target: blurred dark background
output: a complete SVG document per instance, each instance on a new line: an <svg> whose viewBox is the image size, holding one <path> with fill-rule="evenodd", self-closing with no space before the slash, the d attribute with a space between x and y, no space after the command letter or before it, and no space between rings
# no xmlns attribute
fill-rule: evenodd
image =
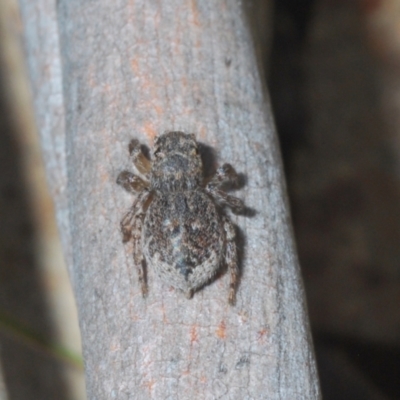
<svg viewBox="0 0 400 400"><path fill-rule="evenodd" d="M265 61L267 78L284 162L298 251L305 284L324 400L400 399L400 146L400 1L287 0L275 0L270 52Z"/></svg>
<svg viewBox="0 0 400 400"><path fill-rule="evenodd" d="M56 227L53 204L47 188L41 152L33 112L22 42L22 23L19 16L18 3L13 0L0 0L0 7L0 400L85 400L85 393L80 338L76 309Z"/></svg>
<svg viewBox="0 0 400 400"><path fill-rule="evenodd" d="M400 78L400 0L261 0L252 2L255 30L260 36L262 62L271 97L285 168L299 255L305 284L324 400L400 400ZM60 255L52 246L58 239L50 199L44 188L32 201L33 188L43 173L38 149L32 151L34 128L30 136L19 135L18 129L25 129L30 121L20 122L24 109L10 110L13 66L7 61L4 31L0 31L0 227L0 390L0 400L13 399L84 399L82 367L79 357L79 335L71 292L63 287L69 284Z"/></svg>

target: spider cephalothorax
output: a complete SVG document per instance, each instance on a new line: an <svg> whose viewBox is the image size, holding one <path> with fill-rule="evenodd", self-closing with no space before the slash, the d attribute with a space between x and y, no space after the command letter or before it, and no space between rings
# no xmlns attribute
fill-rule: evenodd
<svg viewBox="0 0 400 400"><path fill-rule="evenodd" d="M198 145L194 135L188 135L181 132L169 132L168 134L157 137L154 144L152 167L150 174L150 184L154 189L164 191L176 191L191 190L199 186L203 178L202 173L202 164L198 149Z"/></svg>
<svg viewBox="0 0 400 400"><path fill-rule="evenodd" d="M219 206L229 206L236 212L242 211L244 206L241 200L222 191L221 187L227 183L237 181L237 176L233 168L227 163L222 166L208 183L204 183L202 163L197 143L194 135L181 132L169 132L156 138L152 156L152 162L145 157L137 140L132 140L129 149L134 165L142 177L137 176L127 171L120 172L117 182L130 192L138 193L131 208L121 221L121 227L124 242L132 239L134 246L134 261L138 268L143 296L148 292L144 276L144 261L150 267L154 269L163 281L183 291L191 298L194 291L208 282L225 262L230 272L231 278L229 301L233 305L239 271L235 241L235 230L229 219L219 210Z"/></svg>

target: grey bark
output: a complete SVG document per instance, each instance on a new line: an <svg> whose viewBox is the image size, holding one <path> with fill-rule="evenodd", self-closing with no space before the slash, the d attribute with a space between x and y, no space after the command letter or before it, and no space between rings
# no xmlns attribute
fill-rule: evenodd
<svg viewBox="0 0 400 400"><path fill-rule="evenodd" d="M268 99L265 95L243 9L237 1L182 0L125 2L62 0L58 2L57 23L54 2L20 0L26 33L26 45L49 179L58 209L58 219L62 230L80 316L89 399L319 399L320 395L302 285L291 226L279 153ZM196 133L198 140L215 149L218 163L229 162L247 176L247 185L237 194L257 213L252 217L232 217L243 238L242 277L238 290L236 307L227 304L229 277L226 273L189 300L164 285L148 270L149 297L142 300L131 248L122 244L118 221L134 199L114 184L117 174L124 168L130 169L127 151L128 141L134 137L151 147L155 135L168 130L179 130ZM64 97L60 95L59 69L62 64ZM58 180L69 183L61 193L56 188ZM58 59L57 24L62 58ZM53 152L57 147L60 152L58 159ZM46 93L53 93L52 101Z"/></svg>
<svg viewBox="0 0 400 400"><path fill-rule="evenodd" d="M30 76L37 125L40 136L50 191L54 201L58 226L65 256L71 278L73 278L70 231L69 226L69 216L67 188L66 146L65 131L65 115L62 82L62 73L59 43L58 24L56 10L56 2L52 0L19 0L20 10L23 26L27 64Z"/></svg>

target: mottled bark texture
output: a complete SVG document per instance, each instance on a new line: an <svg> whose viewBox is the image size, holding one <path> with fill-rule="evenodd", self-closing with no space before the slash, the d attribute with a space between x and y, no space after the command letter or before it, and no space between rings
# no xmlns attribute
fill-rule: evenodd
<svg viewBox="0 0 400 400"><path fill-rule="evenodd" d="M292 232L279 153L270 110L257 67L253 43L242 6L236 0L97 1L59 0L57 14L61 63L58 57L55 5L49 0L20 0L25 27L40 26L41 34L26 36L38 118L52 189L56 199L61 227L70 231L63 234L79 310L86 368L87 390L90 399L320 399L319 390L302 286ZM248 179L237 195L256 211L254 216L231 216L238 228L242 278L238 288L236 306L228 306L229 273L224 274L189 300L181 293L161 283L152 270L148 271L149 296L143 300L130 246L122 245L119 221L133 199L114 183L119 172L130 167L127 155L127 145L133 136L151 148L155 135L168 130L178 130L196 133L198 140L214 149L214 155L206 158L208 172L223 162L229 162ZM65 191L57 191L57 179L68 182ZM60 158L51 152L59 141ZM63 99L60 95L60 65L62 69ZM67 179L62 161L66 160ZM63 114L65 105L65 135ZM46 89L55 96L46 95Z"/></svg>

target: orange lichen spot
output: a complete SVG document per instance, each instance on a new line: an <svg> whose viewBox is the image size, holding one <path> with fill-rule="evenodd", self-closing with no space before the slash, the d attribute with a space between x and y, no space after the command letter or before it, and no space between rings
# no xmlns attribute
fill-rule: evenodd
<svg viewBox="0 0 400 400"><path fill-rule="evenodd" d="M130 320L134 322L140 321L138 320L140 319L138 314L134 314L130 313Z"/></svg>
<svg viewBox="0 0 400 400"><path fill-rule="evenodd" d="M154 140L155 136L157 135L157 131L155 130L154 125L150 122L149 122L144 125L144 132L149 139Z"/></svg>
<svg viewBox="0 0 400 400"><path fill-rule="evenodd" d="M187 369L183 371L182 370L181 376L188 376L190 373L190 369L189 368Z"/></svg>
<svg viewBox="0 0 400 400"><path fill-rule="evenodd" d="M43 68L43 73L42 71L44 78L45 76L48 80L50 78L51 74L51 68L50 64L46 63Z"/></svg>
<svg viewBox="0 0 400 400"><path fill-rule="evenodd" d="M226 326L225 321L221 321L221 322L218 327L216 331L216 335L221 339L225 339L226 337Z"/></svg>
<svg viewBox="0 0 400 400"><path fill-rule="evenodd" d="M110 93L112 90L112 88L110 84L106 83L104 85L103 83L102 91L105 93Z"/></svg>
<svg viewBox="0 0 400 400"><path fill-rule="evenodd" d="M155 380L151 380L144 382L144 387L145 387L150 391L148 392L152 392L154 386L156 382Z"/></svg>
<svg viewBox="0 0 400 400"><path fill-rule="evenodd" d="M157 105L153 105L154 109L159 116L163 115L164 113L164 108L161 106Z"/></svg>
<svg viewBox="0 0 400 400"><path fill-rule="evenodd" d="M255 151L260 151L263 147L261 143L257 141L253 141L255 142L252 142L252 146Z"/></svg>
<svg viewBox="0 0 400 400"><path fill-rule="evenodd" d="M136 75L140 74L139 73L139 64L137 59L132 59L130 63L131 65L132 70L135 74Z"/></svg>
<svg viewBox="0 0 400 400"><path fill-rule="evenodd" d="M111 343L110 347L110 351L113 352L119 351L120 349L120 343L118 341L114 341L116 342Z"/></svg>
<svg viewBox="0 0 400 400"><path fill-rule="evenodd" d="M190 22L194 24L196 27L200 27L201 26L199 18L199 12L195 1L192 0L191 3L191 7L192 17L190 20Z"/></svg>
<svg viewBox="0 0 400 400"><path fill-rule="evenodd" d="M95 78L95 69L94 65L90 65L88 69L88 74L87 72L88 78L88 83L89 87L94 88L97 84L97 82Z"/></svg>
<svg viewBox="0 0 400 400"><path fill-rule="evenodd" d="M109 182L110 178L109 173L105 172L107 171L102 171L100 175L100 179L102 183L106 183Z"/></svg>
<svg viewBox="0 0 400 400"><path fill-rule="evenodd" d="M200 383L204 384L207 383L207 379L203 374L200 378Z"/></svg>
<svg viewBox="0 0 400 400"><path fill-rule="evenodd" d="M199 130L199 136L203 141L206 137L206 133L207 133L206 127L202 126Z"/></svg>
<svg viewBox="0 0 400 400"><path fill-rule="evenodd" d="M171 48L173 52L174 56L178 56L181 52L180 48L181 42L181 41L178 35L176 35L171 38Z"/></svg>
<svg viewBox="0 0 400 400"><path fill-rule="evenodd" d="M266 335L269 331L269 329L267 328L263 328L257 332L257 339L258 341L262 341L264 340Z"/></svg>
<svg viewBox="0 0 400 400"><path fill-rule="evenodd" d="M196 325L195 325L191 327L190 332L190 339L192 345L193 343L198 341L198 336L197 329Z"/></svg>

